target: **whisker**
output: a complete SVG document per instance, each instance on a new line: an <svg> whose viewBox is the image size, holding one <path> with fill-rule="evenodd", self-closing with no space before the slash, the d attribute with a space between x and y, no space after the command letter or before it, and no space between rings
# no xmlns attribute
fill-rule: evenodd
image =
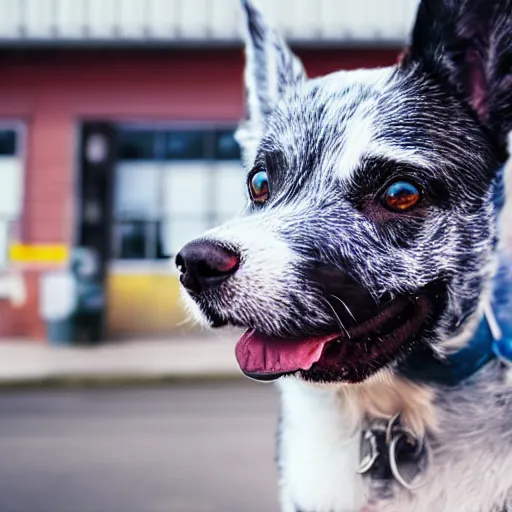
<svg viewBox="0 0 512 512"><path fill-rule="evenodd" d="M340 298L336 296L331 294L331 297L337 300L344 306L346 310L354 321L355 322L358 324L359 324L358 322L352 313L350 309L344 301Z"/></svg>
<svg viewBox="0 0 512 512"><path fill-rule="evenodd" d="M325 301L329 306L332 310L340 326L344 332L345 332L349 339L351 339L350 333L348 331L345 327L339 316L332 305L326 300Z"/></svg>

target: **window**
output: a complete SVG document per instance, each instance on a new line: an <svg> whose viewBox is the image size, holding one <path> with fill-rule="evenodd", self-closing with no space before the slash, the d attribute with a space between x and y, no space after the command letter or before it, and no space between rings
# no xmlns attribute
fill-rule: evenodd
<svg viewBox="0 0 512 512"><path fill-rule="evenodd" d="M20 217L22 204L23 182L23 162L21 154L18 129L4 126L0 126L0 270L6 266L8 262L8 251L12 236L12 231Z"/></svg>
<svg viewBox="0 0 512 512"><path fill-rule="evenodd" d="M115 224L113 245L115 258L126 260L153 260L174 256L185 243L212 227L232 217L242 210L246 201L244 190L245 180L240 163L240 151L233 135L233 129L148 129L126 128L120 130L118 138L117 164L115 174L114 209Z"/></svg>

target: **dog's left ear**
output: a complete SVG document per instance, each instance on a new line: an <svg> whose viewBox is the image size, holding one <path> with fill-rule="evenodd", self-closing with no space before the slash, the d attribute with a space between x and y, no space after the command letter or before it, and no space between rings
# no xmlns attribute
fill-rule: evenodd
<svg viewBox="0 0 512 512"><path fill-rule="evenodd" d="M247 99L248 123L240 128L236 136L246 153L251 153L254 146L264 130L267 118L287 89L298 84L307 78L301 62L292 52L280 35L266 23L262 14L255 6L251 0L241 0L245 19L245 46L246 54L245 83ZM250 160L252 155L245 155L246 159Z"/></svg>
<svg viewBox="0 0 512 512"><path fill-rule="evenodd" d="M480 122L490 130L505 148L507 134L512 128L512 0L421 0L410 47L405 53L401 65L406 68L417 66L423 71L448 83L476 115Z"/></svg>

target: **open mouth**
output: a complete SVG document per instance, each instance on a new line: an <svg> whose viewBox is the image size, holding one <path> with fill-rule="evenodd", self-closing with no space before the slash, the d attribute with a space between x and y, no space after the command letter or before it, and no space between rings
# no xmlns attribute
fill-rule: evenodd
<svg viewBox="0 0 512 512"><path fill-rule="evenodd" d="M291 339L284 339L265 335L253 329L246 331L237 344L235 351L237 360L243 372L251 378L268 381L299 372L304 379L318 381L328 381L361 382L377 371L399 359L408 349L429 318L432 304L425 293L413 296L400 296L384 307L373 317L359 324L341 331L323 335Z"/></svg>

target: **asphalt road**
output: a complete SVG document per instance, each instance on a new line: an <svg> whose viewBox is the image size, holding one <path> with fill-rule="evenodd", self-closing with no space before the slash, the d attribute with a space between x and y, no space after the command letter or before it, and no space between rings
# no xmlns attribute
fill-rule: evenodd
<svg viewBox="0 0 512 512"><path fill-rule="evenodd" d="M0 512L272 512L278 510L276 475L273 462L274 427L277 405L275 388L248 382L237 384L168 387L164 389L89 390L73 391L17 391L0 393Z"/></svg>

